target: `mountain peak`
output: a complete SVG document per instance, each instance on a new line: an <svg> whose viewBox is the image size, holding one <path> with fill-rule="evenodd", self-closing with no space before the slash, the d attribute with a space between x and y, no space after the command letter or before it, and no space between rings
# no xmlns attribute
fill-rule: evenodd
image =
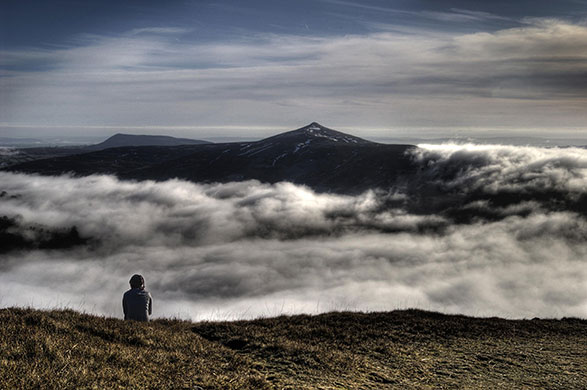
<svg viewBox="0 0 587 390"><path fill-rule="evenodd" d="M325 142L329 143L344 144L361 144L372 143L372 142L355 136L334 130L325 127L316 122L309 123L310 124L296 130L291 131L279 134L265 139L259 142L273 142L279 140L280 142L303 143L307 145L314 142L323 144Z"/></svg>
<svg viewBox="0 0 587 390"><path fill-rule="evenodd" d="M316 122L313 122L308 125L297 130L283 134L301 135L309 139L319 139L323 141L328 141L343 144L361 144L371 142L361 138L348 134L325 127Z"/></svg>

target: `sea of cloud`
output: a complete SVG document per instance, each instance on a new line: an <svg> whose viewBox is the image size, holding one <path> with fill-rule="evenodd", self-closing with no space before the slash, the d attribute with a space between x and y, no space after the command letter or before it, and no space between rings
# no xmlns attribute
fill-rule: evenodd
<svg viewBox="0 0 587 390"><path fill-rule="evenodd" d="M3 253L0 259L0 306L66 307L111 316L121 316L121 297L132 274L142 273L153 296L155 316L201 319L230 319L337 310L388 310L411 307L480 316L531 317L587 316L587 151L579 148L542 148L484 145L421 145L412 156L422 167L407 185L393 189L368 191L358 196L317 193L306 187L287 183L268 184L252 181L205 185L176 180L129 182L111 176L61 177L0 173L0 214L19 221L12 231L30 235L30 228L67 229L75 225L82 236L91 239L87 244L63 250L26 250Z"/></svg>

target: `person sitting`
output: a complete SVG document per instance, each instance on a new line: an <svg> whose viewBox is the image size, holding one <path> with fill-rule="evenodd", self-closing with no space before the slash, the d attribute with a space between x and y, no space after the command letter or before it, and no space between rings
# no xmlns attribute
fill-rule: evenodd
<svg viewBox="0 0 587 390"><path fill-rule="evenodd" d="M124 317L125 320L143 321L149 321L149 317L152 313L152 298L150 293L145 290L145 285L144 278L138 274L134 274L129 281L131 289L124 293L122 302Z"/></svg>

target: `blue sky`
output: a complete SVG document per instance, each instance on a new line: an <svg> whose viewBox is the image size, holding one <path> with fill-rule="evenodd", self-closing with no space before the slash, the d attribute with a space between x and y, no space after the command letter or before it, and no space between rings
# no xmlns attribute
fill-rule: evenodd
<svg viewBox="0 0 587 390"><path fill-rule="evenodd" d="M280 130L296 128L313 121L365 136L527 135L587 136L587 0L543 1L369 0L233 1L48 1L4 0L0 5L0 136L108 135L120 131L135 133L161 133L192 137L268 135Z"/></svg>

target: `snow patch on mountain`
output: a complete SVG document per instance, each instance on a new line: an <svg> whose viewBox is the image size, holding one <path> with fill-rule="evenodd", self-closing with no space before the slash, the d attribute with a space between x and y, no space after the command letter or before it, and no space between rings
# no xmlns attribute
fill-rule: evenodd
<svg viewBox="0 0 587 390"><path fill-rule="evenodd" d="M323 127L315 122L303 129L306 134L310 137L315 138L322 138L327 139L334 142L351 143L355 144L359 143L359 139Z"/></svg>
<svg viewBox="0 0 587 390"><path fill-rule="evenodd" d="M275 165L277 162L278 161L282 158L288 155L288 153L284 153L276 157L273 161L272 166L276 166Z"/></svg>
<svg viewBox="0 0 587 390"><path fill-rule="evenodd" d="M296 146L294 151L293 152L294 154L298 152L300 150L308 146L312 141L313 140L309 139L302 143L298 143Z"/></svg>
<svg viewBox="0 0 587 390"><path fill-rule="evenodd" d="M252 156L259 153L271 148L273 145L273 143L270 143L262 145L259 147L248 149L251 145L248 146L244 148L240 148L242 149L240 150L247 149L245 152L239 154L239 156Z"/></svg>

